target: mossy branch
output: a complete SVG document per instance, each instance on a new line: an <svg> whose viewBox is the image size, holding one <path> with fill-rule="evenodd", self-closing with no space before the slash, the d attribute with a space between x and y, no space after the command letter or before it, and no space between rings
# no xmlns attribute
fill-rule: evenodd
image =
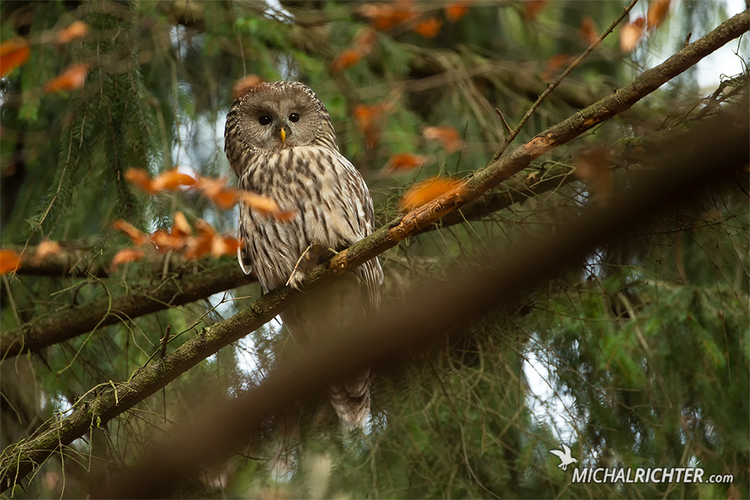
<svg viewBox="0 0 750 500"><path fill-rule="evenodd" d="M407 237L434 223L445 215L473 200L529 165L531 161L557 146L569 141L602 122L628 109L635 103L696 63L702 58L746 32L750 23L750 9L723 23L710 33L683 49L663 63L645 72L627 86L538 135L508 155L492 159L487 166L470 177L459 189L392 221L312 271L303 285L309 287L326 281L382 253ZM41 463L52 453L86 433L93 422L106 422L135 405L205 358L256 329L285 309L297 293L285 287L274 291L260 298L244 311L231 318L204 329L171 354L137 371L128 382L121 383L86 401L79 401L69 416L43 426L32 437L10 446L0 456L0 485L6 490Z"/></svg>
<svg viewBox="0 0 750 500"><path fill-rule="evenodd" d="M131 287L126 294L113 298L105 297L92 303L77 307L72 307L37 319L25 324L18 328L0 333L0 358L4 360L23 352L34 351L67 340L98 327L105 327L122 321L122 317L137 317L205 298L213 294L241 286L255 281L253 277L244 275L233 262L208 268L196 273L169 277L163 282L153 284Z"/></svg>

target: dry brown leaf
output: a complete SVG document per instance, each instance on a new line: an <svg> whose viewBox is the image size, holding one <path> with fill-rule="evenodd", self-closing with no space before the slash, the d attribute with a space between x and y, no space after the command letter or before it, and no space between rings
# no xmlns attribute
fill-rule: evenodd
<svg viewBox="0 0 750 500"><path fill-rule="evenodd" d="M180 235L173 234L164 230L158 230L149 236L151 243L161 252L166 252L170 250L179 250L185 247L187 243L187 237Z"/></svg>
<svg viewBox="0 0 750 500"><path fill-rule="evenodd" d="M406 171L421 167L426 161L426 157L409 153L399 153L391 156L388 163L385 168L385 172Z"/></svg>
<svg viewBox="0 0 750 500"><path fill-rule="evenodd" d="M459 132L455 128L446 126L434 126L425 128L423 132L423 138L430 140L436 140L440 141L443 147L447 152L451 153L456 151L462 147L462 143Z"/></svg>
<svg viewBox="0 0 750 500"><path fill-rule="evenodd" d="M0 78L3 78L16 68L21 66L29 60L30 52L30 48L28 43L25 39L18 37L7 41L0 44Z"/></svg>
<svg viewBox="0 0 750 500"><path fill-rule="evenodd" d="M223 210L228 210L232 208L238 201L238 191L230 187L226 187L221 190L214 195L209 197L212 201L218 207Z"/></svg>
<svg viewBox="0 0 750 500"><path fill-rule="evenodd" d="M459 180L440 177L436 177L422 182L409 189L402 197L399 203L401 210L408 212L433 200L438 197L455 189L462 183Z"/></svg>
<svg viewBox="0 0 750 500"><path fill-rule="evenodd" d="M650 30L656 30L665 20L669 12L671 0L652 0L649 6L646 19L647 19L647 25Z"/></svg>
<svg viewBox="0 0 750 500"><path fill-rule="evenodd" d="M353 110L354 117L359 129L364 133L367 147L373 147L377 144L381 125L382 125L386 109L386 103L380 103L378 104L369 106L361 104L356 104Z"/></svg>
<svg viewBox="0 0 750 500"><path fill-rule="evenodd" d="M66 28L58 32L56 39L59 44L64 44L79 38L85 37L89 32L89 26L84 22L79 20L74 22Z"/></svg>
<svg viewBox="0 0 750 500"><path fill-rule="evenodd" d="M49 240L43 240L38 245L33 258L37 261L40 261L44 259L49 256L53 256L58 254L62 251L59 243Z"/></svg>
<svg viewBox="0 0 750 500"><path fill-rule="evenodd" d="M523 4L525 19L529 21L534 21L539 15L549 1L550 0L525 0Z"/></svg>
<svg viewBox="0 0 750 500"><path fill-rule="evenodd" d="M258 75L250 74L236 81L233 87L232 92L233 96L235 99L242 95L246 93L252 88L265 81L260 77Z"/></svg>
<svg viewBox="0 0 750 500"><path fill-rule="evenodd" d="M589 45L592 45L599 37L599 31L595 23L591 17L587 16L582 18L579 28L579 35L582 40Z"/></svg>
<svg viewBox="0 0 750 500"><path fill-rule="evenodd" d="M208 254L211 252L213 244L213 240L216 235L215 230L207 223L204 220L198 219L195 224L198 233L197 237L188 238L188 242L186 250L184 254L187 259L193 260Z"/></svg>
<svg viewBox="0 0 750 500"><path fill-rule="evenodd" d="M535 171L530 173L524 178L524 183L526 186L530 186L534 184L538 181L539 175L539 171Z"/></svg>
<svg viewBox="0 0 750 500"><path fill-rule="evenodd" d="M390 3L364 4L358 10L362 16L370 18L373 26L380 31L387 30L397 25L411 20L417 16L413 0L400 0Z"/></svg>
<svg viewBox="0 0 750 500"><path fill-rule="evenodd" d="M469 5L474 2L471 0L459 0L457 1L453 1L446 5L445 10L445 14L447 19L451 22L456 22L465 16L469 9Z"/></svg>
<svg viewBox="0 0 750 500"><path fill-rule="evenodd" d="M187 174L179 172L178 169L172 169L157 176L151 183L151 189L156 192L177 189L183 186L194 186L197 182L195 178Z"/></svg>
<svg viewBox="0 0 750 500"><path fill-rule="evenodd" d="M633 22L630 22L623 25L620 31L620 47L622 52L630 52L634 50L644 33L645 19L640 17Z"/></svg>
<svg viewBox="0 0 750 500"><path fill-rule="evenodd" d="M265 196L260 195L246 191L238 191L238 198L248 207L267 217L273 217L282 222L287 222L293 219L296 215L296 211L290 210L282 210L274 200Z"/></svg>
<svg viewBox="0 0 750 500"><path fill-rule="evenodd" d="M440 30L442 26L442 20L438 18L434 17L420 22L414 27L414 31L418 34L424 38L432 39L436 37Z"/></svg>
<svg viewBox="0 0 750 500"><path fill-rule="evenodd" d="M144 257L145 253L143 249L130 248L120 250L116 253L111 262L110 266L112 270L116 270L119 265L124 263L135 262L140 260Z"/></svg>
<svg viewBox="0 0 750 500"><path fill-rule="evenodd" d="M124 176L127 182L134 184L142 190L152 195L155 191L152 186L153 181L149 173L145 169L130 168L125 172Z"/></svg>
<svg viewBox="0 0 750 500"><path fill-rule="evenodd" d="M238 240L232 237L223 237L219 235L215 235L212 241L211 255L214 257L218 257L226 255L231 256L236 256L240 244Z"/></svg>
<svg viewBox="0 0 750 500"><path fill-rule="evenodd" d="M358 50L348 49L343 51L335 58L331 64L331 71L336 72L346 69L354 65L359 62L362 57L362 55Z"/></svg>
<svg viewBox="0 0 750 500"><path fill-rule="evenodd" d="M122 219L120 219L113 222L112 227L124 233L130 237L132 241L136 246L140 246L144 244L148 241L148 237L143 233L129 223Z"/></svg>
<svg viewBox="0 0 750 500"><path fill-rule="evenodd" d="M373 30L369 28L364 28L366 29L361 30L355 39L354 44L356 48L360 53L364 55L369 53L376 42L378 37L377 33Z"/></svg>
<svg viewBox="0 0 750 500"><path fill-rule="evenodd" d="M173 218L173 224L171 232L172 236L190 236L192 233L192 229L183 213L180 211L176 211Z"/></svg>
<svg viewBox="0 0 750 500"><path fill-rule="evenodd" d="M551 57L547 60L545 64L545 68L541 74L540 73L540 78L544 81L548 81L552 79L556 72L562 67L567 65L575 59L568 54L562 53Z"/></svg>
<svg viewBox="0 0 750 500"><path fill-rule="evenodd" d="M202 177L198 179L195 187L202 190L207 197L222 210L227 210L232 208L238 201L238 192L236 189L226 186L228 179L224 178L215 179Z"/></svg>
<svg viewBox="0 0 750 500"><path fill-rule="evenodd" d="M88 72L88 66L85 64L77 64L69 66L59 76L45 84L45 92L50 93L60 91L77 89L83 86Z"/></svg>
<svg viewBox="0 0 750 500"><path fill-rule="evenodd" d="M14 251L2 249L0 252L0 275L4 275L10 272L16 271L21 263L21 258L19 254Z"/></svg>

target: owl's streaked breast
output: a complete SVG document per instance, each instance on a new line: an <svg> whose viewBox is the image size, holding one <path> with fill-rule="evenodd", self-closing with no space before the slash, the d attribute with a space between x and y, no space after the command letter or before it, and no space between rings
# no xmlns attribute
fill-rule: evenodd
<svg viewBox="0 0 750 500"><path fill-rule="evenodd" d="M243 207L241 214L247 222L245 229L249 256L257 276L267 290L283 285L289 277L299 257L312 242L333 249L343 248L371 233L372 222L363 203L371 203L365 183L358 171L336 150L314 146L284 149L271 152L256 152L240 179L239 187L272 198L283 210L295 210L298 215L290 222L281 222L256 213Z"/></svg>

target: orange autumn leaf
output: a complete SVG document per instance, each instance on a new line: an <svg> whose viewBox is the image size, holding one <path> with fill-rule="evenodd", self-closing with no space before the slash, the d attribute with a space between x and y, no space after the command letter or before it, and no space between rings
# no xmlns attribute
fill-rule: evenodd
<svg viewBox="0 0 750 500"><path fill-rule="evenodd" d="M525 0L523 3L524 12L526 20L533 21L537 18L548 2L550 0Z"/></svg>
<svg viewBox="0 0 750 500"><path fill-rule="evenodd" d="M224 237L217 235L212 238L211 255L214 257L218 257L226 255L232 256L236 256L240 244L238 240L232 237Z"/></svg>
<svg viewBox="0 0 750 500"><path fill-rule="evenodd" d="M377 33L373 30L369 28L365 28L358 34L354 41L354 44L358 51L363 55L369 53L373 46L377 40Z"/></svg>
<svg viewBox="0 0 750 500"><path fill-rule="evenodd" d="M355 120L359 129L364 133L367 147L372 147L376 145L378 141L379 131L382 119L385 113L386 105L382 103L370 106L359 104L355 105L353 112Z"/></svg>
<svg viewBox="0 0 750 500"><path fill-rule="evenodd" d="M152 185L153 181L149 173L145 169L130 168L125 172L124 176L127 181L135 185L147 193L152 194L155 192Z"/></svg>
<svg viewBox="0 0 750 500"><path fill-rule="evenodd" d="M111 261L110 266L112 270L116 270L119 265L126 263L139 261L143 258L145 254L144 250L140 249L132 248L126 248L128 249L123 249L117 252Z"/></svg>
<svg viewBox="0 0 750 500"><path fill-rule="evenodd" d="M76 39L84 37L89 33L89 26L84 22L79 20L74 22L64 29L58 32L56 39L59 44L64 44Z"/></svg>
<svg viewBox="0 0 750 500"><path fill-rule="evenodd" d="M362 56L357 50L348 49L343 51L335 58L331 64L331 71L336 72L346 69L354 65L359 62Z"/></svg>
<svg viewBox="0 0 750 500"><path fill-rule="evenodd" d="M544 81L548 81L554 76L555 72L565 65L572 61L574 58L567 54L562 53L551 57L547 60L545 64L545 68L541 74L540 73L540 78Z"/></svg>
<svg viewBox="0 0 750 500"><path fill-rule="evenodd" d="M622 52L630 52L635 49L638 42L643 35L645 26L645 18L640 17L633 22L630 22L623 25L620 31L620 47Z"/></svg>
<svg viewBox="0 0 750 500"><path fill-rule="evenodd" d="M20 266L21 260L21 256L14 251L2 249L4 250L0 250L0 276L16 270Z"/></svg>
<svg viewBox="0 0 750 500"><path fill-rule="evenodd" d="M369 106L362 104L356 104L353 109L355 120L360 130L364 131L371 126L380 111L380 106L377 105L373 106Z"/></svg>
<svg viewBox="0 0 750 500"><path fill-rule="evenodd" d="M460 181L454 179L439 177L426 180L409 189L402 197L399 203L400 208L406 212L410 211L431 201L438 197L455 189L460 185Z"/></svg>
<svg viewBox="0 0 750 500"><path fill-rule="evenodd" d="M447 19L451 22L456 22L465 16L469 9L468 5L473 2L471 0L453 1L446 5L445 10L445 14Z"/></svg>
<svg viewBox="0 0 750 500"><path fill-rule="evenodd" d="M254 74L250 74L236 81L234 85L232 90L232 94L235 99L244 94L248 92L251 88L256 86L259 84L265 82L262 78Z"/></svg>
<svg viewBox="0 0 750 500"><path fill-rule="evenodd" d="M173 218L173 224L171 232L171 235L179 237L182 236L189 236L192 234L192 230L186 218L182 212L176 211Z"/></svg>
<svg viewBox="0 0 750 500"><path fill-rule="evenodd" d="M434 17L421 22L414 27L414 31L421 36L425 38L431 39L436 37L440 30L442 26L442 21L438 18Z"/></svg>
<svg viewBox="0 0 750 500"><path fill-rule="evenodd" d="M68 67L57 77L50 81L45 86L45 92L49 93L66 90L71 90L79 88L84 85L88 70L88 66L85 64L76 64Z"/></svg>
<svg viewBox="0 0 750 500"><path fill-rule="evenodd" d="M394 8L389 5L381 3L377 4L365 4L359 7L358 11L362 16L370 18L374 27L379 30L386 30L392 27L397 22L393 16Z"/></svg>
<svg viewBox="0 0 750 500"><path fill-rule="evenodd" d="M187 259L196 259L205 255L211 252L214 237L216 236L215 230L206 222L200 219L195 222L195 226L198 232L198 237L193 237L188 239L187 247L184 254Z"/></svg>
<svg viewBox="0 0 750 500"><path fill-rule="evenodd" d="M228 210L232 208L238 201L238 191L232 188L228 187L218 191L215 195L208 196L211 201L221 209L224 210Z"/></svg>
<svg viewBox="0 0 750 500"><path fill-rule="evenodd" d="M362 16L370 18L373 26L378 30L382 31L387 30L397 25L412 19L417 15L413 0L399 0L392 3L363 4L358 10Z"/></svg>
<svg viewBox="0 0 750 500"><path fill-rule="evenodd" d="M159 175L151 182L151 190L156 191L173 190L183 186L192 186L196 184L196 179L190 175L179 172L178 169L173 169Z"/></svg>
<svg viewBox="0 0 750 500"><path fill-rule="evenodd" d="M585 16L581 21L579 28L579 35L582 40L586 43L590 45L594 43L599 37L598 29L595 23L591 17Z"/></svg>
<svg viewBox="0 0 750 500"><path fill-rule="evenodd" d="M44 259L49 256L53 256L58 254L62 251L59 243L52 241L48 240L44 240L39 243L33 257L36 261L40 261Z"/></svg>
<svg viewBox="0 0 750 500"><path fill-rule="evenodd" d="M214 179L201 177L198 180L195 187L202 190L207 197L222 210L227 210L232 208L238 201L238 195L236 189L226 186L227 178Z"/></svg>
<svg viewBox="0 0 750 500"><path fill-rule="evenodd" d="M420 167L426 162L426 157L409 153L399 153L391 156L388 163L385 168L386 172L405 171Z"/></svg>
<svg viewBox="0 0 750 500"><path fill-rule="evenodd" d="M28 42L22 38L15 38L0 44L0 78L3 78L7 75L14 69L23 65L29 60L30 50Z"/></svg>
<svg viewBox="0 0 750 500"><path fill-rule="evenodd" d="M447 152L451 153L461 148L462 144L459 132L455 128L444 126L435 126L433 127L427 127L423 132L423 138L430 140L436 140L440 141L443 147Z"/></svg>
<svg viewBox="0 0 750 500"><path fill-rule="evenodd" d="M647 25L650 30L655 30L664 22L669 12L671 0L652 0L649 6L647 14Z"/></svg>
<svg viewBox="0 0 750 500"><path fill-rule="evenodd" d="M164 230L157 230L149 236L150 241L159 251L164 252L171 250L178 250L183 248L187 243L187 238L183 236L170 233Z"/></svg>
<svg viewBox="0 0 750 500"><path fill-rule="evenodd" d="M238 197L245 205L254 210L267 217L273 217L282 222L287 222L293 219L296 215L296 211L290 210L282 210L273 199L247 191L238 191Z"/></svg>
<svg viewBox="0 0 750 500"><path fill-rule="evenodd" d="M120 231L124 233L131 238L132 241L136 246L140 246L146 243L148 240L147 236L140 231L132 225L124 220L120 219L115 221L112 225L113 228Z"/></svg>

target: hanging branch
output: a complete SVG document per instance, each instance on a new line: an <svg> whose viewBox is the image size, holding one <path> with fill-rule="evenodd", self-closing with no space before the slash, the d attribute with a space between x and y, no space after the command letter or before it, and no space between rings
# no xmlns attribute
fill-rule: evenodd
<svg viewBox="0 0 750 500"><path fill-rule="evenodd" d="M750 23L750 9L722 23L710 33L683 49L663 63L645 72L627 86L538 135L508 155L492 161L483 169L474 174L457 189L391 222L313 270L303 283L305 288L328 281L337 275L354 268L394 246L403 239L432 224L448 213L476 199L485 192L528 166L531 161L557 146L571 140L600 123L628 109L635 103L696 63L702 58L747 31ZM94 422L106 422L144 399L202 360L261 326L285 309L298 293L285 286L262 297L236 316L204 329L172 353L137 371L128 382L119 384L86 401L79 401L69 416L43 426L31 437L8 447L0 457L0 484L5 489L13 485L54 452L86 433ZM266 412L297 394L296 390L270 399L254 411ZM320 368L323 379L338 370L343 372L353 367L352 360ZM550 248L540 258L550 257L556 265L562 265L556 249ZM549 273L549 266L542 261L536 267ZM416 330L422 333L432 322L427 321ZM611 234L615 227L605 227L601 234ZM300 367L311 370L308 358ZM131 487L148 487L155 483L142 483ZM728 152L715 151L715 160ZM375 352L382 353L383 346L366 357L371 360ZM246 425L240 436L244 436L250 426ZM167 482L165 476L155 480ZM319 361L329 358L321 354Z"/></svg>

